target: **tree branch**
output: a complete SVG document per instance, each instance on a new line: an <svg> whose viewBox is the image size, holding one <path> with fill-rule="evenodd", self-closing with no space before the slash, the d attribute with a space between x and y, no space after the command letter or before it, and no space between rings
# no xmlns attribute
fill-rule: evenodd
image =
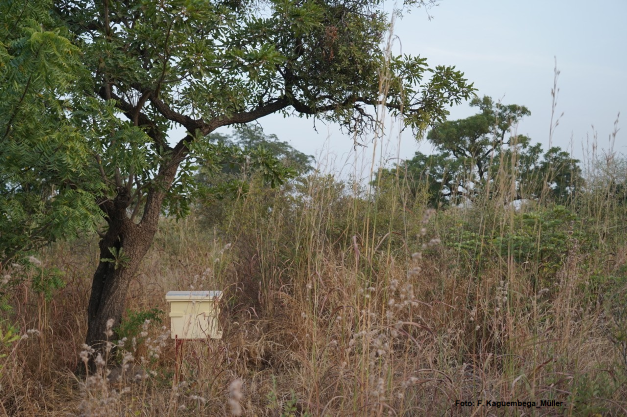
<svg viewBox="0 0 627 417"><path fill-rule="evenodd" d="M152 92L147 90L143 93L138 101L138 102L133 111L133 118L132 120L135 126L139 126L139 114L140 114L143 107L148 98L151 96Z"/></svg>
<svg viewBox="0 0 627 417"><path fill-rule="evenodd" d="M197 129L205 128L203 127L207 124L201 119L193 119L190 117L177 112L173 110L168 106L161 100L154 95L150 95L149 98L150 101L161 115L169 120L176 122L183 126L191 133L192 133Z"/></svg>
<svg viewBox="0 0 627 417"><path fill-rule="evenodd" d="M3 136L2 141L4 141L10 132L12 123L18 112L21 105L24 100L29 89L31 84L33 75L31 74L28 79L26 85L22 94L18 102L15 106L12 114L7 123L7 127ZM37 59L42 48L44 44L41 44L36 52L35 57Z"/></svg>
<svg viewBox="0 0 627 417"><path fill-rule="evenodd" d="M109 182L109 181L104 170L104 169L100 155L96 154L94 154L94 156L98 164L99 171L101 175L101 177L105 183Z"/></svg>
<svg viewBox="0 0 627 417"><path fill-rule="evenodd" d="M162 71L159 80L156 85L155 92L155 97L159 96L162 84L165 77L167 68L167 64L169 57L169 50L168 45L170 38L172 26L174 24L174 20L172 20L169 25L168 28L165 41L164 48L165 53L164 54Z"/></svg>
<svg viewBox="0 0 627 417"><path fill-rule="evenodd" d="M211 122L205 124L200 129L202 134L206 135L218 128L223 126L227 126L235 124L244 124L258 119L281 110L292 104L288 98L283 96L273 101L260 106L250 111L241 112L231 115L225 115L214 118Z"/></svg>
<svg viewBox="0 0 627 417"><path fill-rule="evenodd" d="M146 132L148 135L156 144L164 149L171 149L165 140L161 137L161 133L155 122L150 119L146 114L140 111L139 107L135 107L133 106L122 98L113 93L109 93L103 85L98 92L100 97L105 100L113 99L116 103L116 107L121 110L128 119L135 122L137 119L136 126L148 128Z"/></svg>
<svg viewBox="0 0 627 417"><path fill-rule="evenodd" d="M143 197L140 189L137 190L140 192L136 193L137 199L137 201L135 206L130 217L130 219L133 223L137 213L138 215L139 207L141 206L142 198Z"/></svg>

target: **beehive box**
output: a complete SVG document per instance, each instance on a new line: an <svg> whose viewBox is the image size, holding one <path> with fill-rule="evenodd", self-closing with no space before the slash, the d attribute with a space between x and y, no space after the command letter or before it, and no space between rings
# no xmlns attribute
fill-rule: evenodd
<svg viewBox="0 0 627 417"><path fill-rule="evenodd" d="M171 332L171 338L176 339L205 339L207 338L218 339L222 337L222 333L219 329L218 323L219 307L219 302L222 296L222 291L169 291L166 295L166 301L170 304Z"/></svg>

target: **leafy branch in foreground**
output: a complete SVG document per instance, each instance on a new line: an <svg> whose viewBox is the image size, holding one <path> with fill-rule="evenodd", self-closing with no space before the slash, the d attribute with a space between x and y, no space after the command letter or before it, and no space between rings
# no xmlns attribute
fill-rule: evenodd
<svg viewBox="0 0 627 417"><path fill-rule="evenodd" d="M0 7L0 270L17 258L51 241L73 235L80 230L93 229L99 211L93 195L102 191L102 185L90 173L90 149L81 130L74 124L68 114L71 107L68 97L72 92L75 79L83 74L80 59L81 50L67 39L68 33L59 28L49 16L46 1L25 2L1 2Z"/></svg>

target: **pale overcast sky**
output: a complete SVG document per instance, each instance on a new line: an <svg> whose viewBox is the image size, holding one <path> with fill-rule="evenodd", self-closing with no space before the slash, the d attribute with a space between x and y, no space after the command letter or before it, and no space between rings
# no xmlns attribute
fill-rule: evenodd
<svg viewBox="0 0 627 417"><path fill-rule="evenodd" d="M426 57L430 65L456 65L477 88L479 96L488 95L505 104L527 105L532 114L520 124L517 131L548 147L555 60L560 73L558 84L557 116L564 112L553 138L553 144L570 149L572 139L574 157L583 158L582 144L597 131L600 146L606 147L618 113L623 110L623 122L627 116L627 0L602 0L598 2L571 0L442 0L439 6L430 10L431 21L423 9L415 10L396 21L394 31L398 38L393 51ZM301 151L319 157L330 152L335 158L336 170L353 161L351 138L342 135L337 127L317 123L318 133L314 132L312 120L271 116L260 120L265 132L272 133ZM408 129L401 135L400 158L411 158L416 150L428 153L431 147L425 139L419 144ZM465 105L451 109L450 121L475 114L475 110ZM399 137L397 128L391 136L384 158L394 158ZM627 142L624 129L617 136L615 149L627 155ZM366 152L371 159L373 150L372 144Z"/></svg>

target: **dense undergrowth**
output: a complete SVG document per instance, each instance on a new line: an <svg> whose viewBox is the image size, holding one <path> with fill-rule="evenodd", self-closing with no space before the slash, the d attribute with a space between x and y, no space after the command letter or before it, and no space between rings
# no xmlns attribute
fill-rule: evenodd
<svg viewBox="0 0 627 417"><path fill-rule="evenodd" d="M565 206L546 201L529 202L516 210L497 197L476 200L471 208L427 208L427 197L406 192L408 185L389 179L371 192L328 176L314 175L276 190L251 182L248 194L230 202L199 202L193 215L183 220L164 219L154 244L132 284L127 301L128 313L107 358L102 358L99 372L85 379L74 374L91 351L83 345L91 275L98 260L97 242L90 238L57 244L35 255L28 266L16 267L3 277L3 310L0 314L0 413L11 415L228 415L311 416L386 415L409 416L455 415L627 415L627 206L620 184L597 168L588 171L588 187ZM167 290L224 290L221 319L222 340L187 341L178 352L168 333ZM484 405L488 401L561 401L562 406L496 408ZM473 408L455 405L463 400L475 402Z"/></svg>

